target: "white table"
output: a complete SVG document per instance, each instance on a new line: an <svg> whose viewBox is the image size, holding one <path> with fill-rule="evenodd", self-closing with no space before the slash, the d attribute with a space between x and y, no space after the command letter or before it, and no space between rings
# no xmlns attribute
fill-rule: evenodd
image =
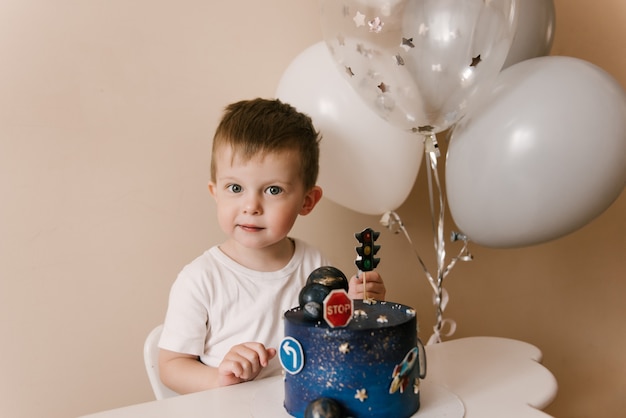
<svg viewBox="0 0 626 418"><path fill-rule="evenodd" d="M550 417L541 410L551 403L557 392L557 383L552 373L540 364L542 356L541 351L533 345L515 340L492 337L470 337L427 346L427 376L425 382L434 387L440 387L456 396L462 403L465 418L519 418ZM255 410L255 394L262 393L265 397L268 387L277 389L271 396L282 406L281 376L241 384L163 400L144 403L88 415L89 418L130 418L141 417L164 418L248 417L261 418Z"/></svg>

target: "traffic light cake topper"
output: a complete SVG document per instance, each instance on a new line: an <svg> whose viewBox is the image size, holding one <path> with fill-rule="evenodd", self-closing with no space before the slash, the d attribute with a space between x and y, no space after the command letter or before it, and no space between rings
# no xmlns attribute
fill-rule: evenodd
<svg viewBox="0 0 626 418"><path fill-rule="evenodd" d="M367 228L362 231L355 233L355 237L362 245L356 248L357 256L355 263L359 270L356 277L362 277L364 293L363 302L370 304L375 303L374 299L367 297L367 285L366 272L371 271L376 268L380 261L380 259L375 257L381 246L375 244L376 239L379 237L380 233L372 230L371 228Z"/></svg>
<svg viewBox="0 0 626 418"><path fill-rule="evenodd" d="M355 263L359 270L364 272L367 271L371 271L376 268L381 259L374 257L380 249L380 245L375 245L375 241L379 238L380 232L373 231L371 228L367 228L362 231L355 233L356 239L361 243L361 247L356 247L357 256Z"/></svg>

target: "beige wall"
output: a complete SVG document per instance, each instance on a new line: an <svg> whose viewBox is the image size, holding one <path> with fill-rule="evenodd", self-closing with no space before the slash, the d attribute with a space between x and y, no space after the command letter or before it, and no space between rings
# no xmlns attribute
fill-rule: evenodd
<svg viewBox="0 0 626 418"><path fill-rule="evenodd" d="M282 73L298 52L321 39L317 0L222 1L6 0L0 1L0 363L0 417L68 417L153 399L142 364L142 344L147 332L163 318L169 286L183 264L223 238L214 220L214 206L207 192L209 141L222 107L235 99L272 96ZM591 224L565 238L539 246L515 250L495 250L472 246L476 261L457 266L446 283L452 299L446 315L458 321L457 337L488 334L530 341L544 351L544 363L555 373L560 385L559 395L547 412L560 417L619 417L626 408L625 266L626 198L623 194L613 206ZM626 7L622 0L557 0L557 31L553 53L580 57L603 67L626 86ZM355 243L352 233L366 226L377 227L378 217L359 215L324 199L317 210L298 224L293 234L324 248L344 271L352 272ZM424 339L435 321L428 287L404 239L383 230L380 270L387 282L389 299L417 306ZM410 199L398 210L423 256L432 265L432 242L427 205L425 172L421 172Z"/></svg>

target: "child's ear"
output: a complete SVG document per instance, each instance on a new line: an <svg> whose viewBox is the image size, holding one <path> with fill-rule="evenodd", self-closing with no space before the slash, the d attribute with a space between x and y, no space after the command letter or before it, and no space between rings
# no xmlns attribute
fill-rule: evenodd
<svg viewBox="0 0 626 418"><path fill-rule="evenodd" d="M210 181L208 184L208 189L210 193L213 197L214 199L216 196L216 185L214 182Z"/></svg>
<svg viewBox="0 0 626 418"><path fill-rule="evenodd" d="M302 208L301 207L300 215L306 215L310 213L321 199L323 194L322 188L318 186L314 186L313 188L309 190L305 196Z"/></svg>

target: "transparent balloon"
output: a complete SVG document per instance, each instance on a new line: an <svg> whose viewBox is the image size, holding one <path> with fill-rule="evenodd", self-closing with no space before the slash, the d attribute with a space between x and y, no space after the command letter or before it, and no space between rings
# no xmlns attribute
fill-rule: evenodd
<svg viewBox="0 0 626 418"><path fill-rule="evenodd" d="M446 130L463 116L471 100L497 76L507 56L514 34L516 23L515 0L345 0L322 0L322 26L325 40L340 71L363 100L382 117L402 129L425 134L433 134Z"/></svg>

